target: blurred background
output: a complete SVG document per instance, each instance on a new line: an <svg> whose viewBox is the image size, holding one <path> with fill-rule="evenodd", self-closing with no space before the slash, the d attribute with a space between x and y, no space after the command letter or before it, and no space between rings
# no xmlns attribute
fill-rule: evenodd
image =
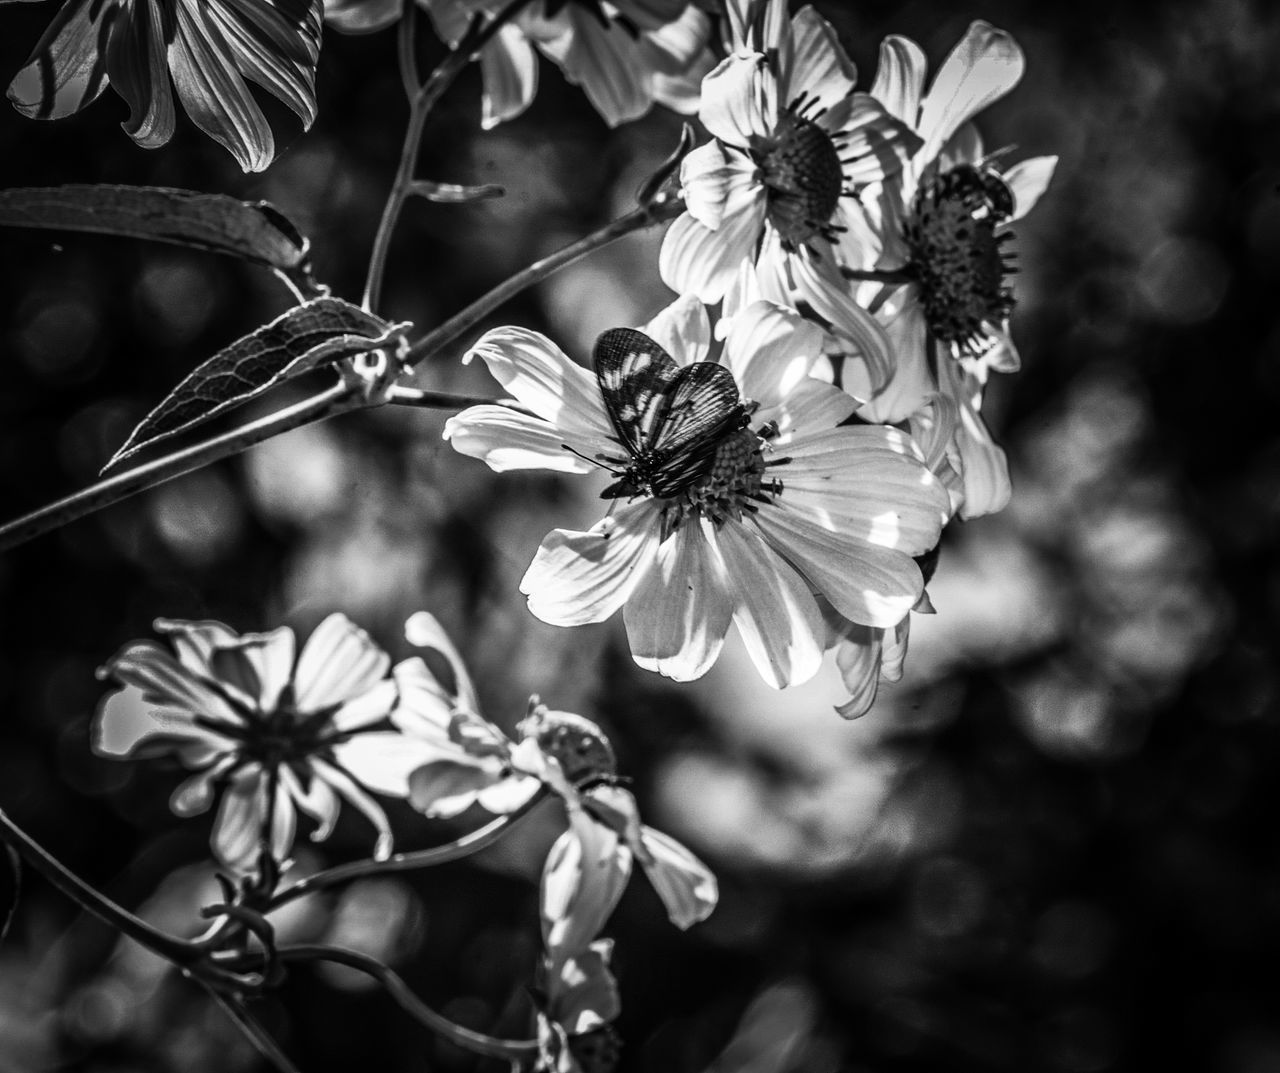
<svg viewBox="0 0 1280 1073"><path fill-rule="evenodd" d="M217 618L244 632L287 622L304 634L330 610L344 610L399 656L404 617L422 607L441 617L468 659L490 718L510 728L532 694L599 720L613 739L648 822L684 840L719 873L724 898L714 917L687 936L674 931L642 877L633 882L613 920L628 1073L1192 1069L1209 1073L1280 1072L1280 873L1276 829L1280 806L1280 421L1280 9L1261 0L1137 3L991 0L974 10L937 0L824 4L869 85L883 34L911 35L937 64L976 16L1012 31L1028 54L1024 83L979 119L989 146L1062 157L1052 189L1017 230L1020 374L996 380L986 406L1015 474L1014 503L1001 515L950 527L931 592L938 615L915 618L906 675L863 720L845 724L830 707L844 697L833 669L782 695L763 687L734 642L703 681L683 689L633 667L619 621L566 632L529 616L516 584L545 531L598 518L597 482L537 475L497 477L441 442L442 414L386 409L301 430L40 539L0 560L0 805L74 869L174 932L198 928L192 909L213 896L207 817L179 822L166 807L178 770L98 759L87 749L98 665L158 617ZM88 483L136 421L203 358L286 308L290 298L268 273L215 256L101 236L0 232L0 503L7 519ZM679 119L663 112L614 132L547 66L529 114L491 133L477 134L478 77L464 76L429 125L420 174L442 181L503 183L506 198L469 207L410 204L392 254L386 312L428 328L518 268L618 214L678 137ZM46 125L0 108L0 186L99 181L188 186L275 202L313 238L318 277L355 299L399 148L404 109L391 36L325 37L318 123L305 137L282 109L272 113L285 154L265 175L247 176L185 121L167 150L141 151L116 126L127 110L110 92L77 118ZM0 948L0 1070L254 1071L263 1065L204 996L29 875L12 933ZM528 1034L528 982L537 951L536 873L560 821L551 809L475 861L383 880L297 906L284 937L345 943L385 957L428 1002L463 1024L514 1037ZM258 1011L303 1070L500 1070L432 1038L353 975L299 969ZM670 299L656 275L657 231L617 244L512 302L492 321L541 328L583 359L600 329L643 322ZM0 75L16 72L55 10L51 2L4 7ZM361 821L346 814L333 840L301 853L300 869L355 856L368 842ZM425 385L475 393L496 390L454 353L421 373ZM404 808L393 813L401 848L432 844L469 825L428 824Z"/></svg>

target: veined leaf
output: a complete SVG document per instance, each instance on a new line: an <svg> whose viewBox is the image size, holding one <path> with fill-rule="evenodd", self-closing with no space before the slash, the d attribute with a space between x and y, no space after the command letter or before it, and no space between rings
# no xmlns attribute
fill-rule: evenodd
<svg viewBox="0 0 1280 1073"><path fill-rule="evenodd" d="M268 202L245 202L226 195L159 187L94 184L71 184L64 186L0 189L0 225L101 233L152 240L228 254L275 269L291 281L303 294L314 295L320 290L310 273L309 242L286 216Z"/></svg>
<svg viewBox="0 0 1280 1073"><path fill-rule="evenodd" d="M388 345L408 326L391 324L341 299L324 296L293 308L275 320L226 347L193 371L139 424L105 467L104 471L142 449L206 421L265 392L273 386L303 374Z"/></svg>

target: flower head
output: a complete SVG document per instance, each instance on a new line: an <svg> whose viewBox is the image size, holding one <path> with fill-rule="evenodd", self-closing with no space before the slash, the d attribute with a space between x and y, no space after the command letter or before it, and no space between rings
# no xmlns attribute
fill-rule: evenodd
<svg viewBox="0 0 1280 1073"><path fill-rule="evenodd" d="M547 958L542 966L545 982L538 996L538 1027L539 1059L536 1069L542 1073L611 1073L620 1057L620 1044L612 1023L620 1012L620 1001L616 982L609 967L612 950L612 940L597 940L581 952L560 959Z"/></svg>
<svg viewBox="0 0 1280 1073"><path fill-rule="evenodd" d="M696 679L716 660L731 622L736 623L762 676L777 688L809 678L820 665L825 631L816 591L854 623L895 626L921 595L921 575L912 558L935 545L948 507L946 492L922 462L909 435L883 426L843 426L855 404L848 395L807 375L820 355L821 331L791 310L759 301L734 318L716 378L662 375L668 385L647 399L639 427L655 446L638 450L634 434L601 392L617 386L575 365L548 338L522 329L492 330L472 350L534 417L496 406L473 407L447 422L444 435L463 453L484 459L493 469L542 468L581 473L600 467L620 477L603 495L630 498L587 532L555 530L544 540L521 585L534 615L555 625L601 622L622 607L635 661L678 680ZM640 364L624 365L644 383L651 365L672 362L681 374L708 358L711 332L704 308L691 296L672 305L639 333L653 344ZM727 406L734 398L746 420L707 421L707 405ZM652 482L655 454L664 480Z"/></svg>
<svg viewBox="0 0 1280 1073"><path fill-rule="evenodd" d="M365 815L377 832L375 857L389 856L393 839L384 811L365 789L405 796L405 767L414 768L428 755L389 721L401 694L397 679L418 661L399 665L389 678L390 658L342 614L332 614L317 627L295 660L295 634L286 626L265 634L239 635L221 623L157 620L156 629L169 637L173 651L151 641L136 641L127 645L99 671L123 687L104 698L93 722L93 747L99 754L117 758L171 755L193 772L173 793L170 806L180 817L202 813L222 794L211 842L222 865L242 875L253 872L264 850L278 862L289 856L299 810L317 823L311 839L321 841L333 831L342 799Z"/></svg>
<svg viewBox="0 0 1280 1073"><path fill-rule="evenodd" d="M20 112L32 118L53 119L69 116L94 100L110 83L131 108L123 129L140 145L152 149L167 143L175 130L174 90L193 123L231 152L244 171L263 171L276 155L271 127L245 82L252 81L288 106L308 128L316 117L314 78L320 49L322 0L67 0L9 87L8 96Z"/></svg>

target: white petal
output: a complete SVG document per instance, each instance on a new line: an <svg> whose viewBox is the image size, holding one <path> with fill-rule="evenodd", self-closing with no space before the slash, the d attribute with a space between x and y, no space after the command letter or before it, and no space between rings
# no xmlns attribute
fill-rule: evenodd
<svg viewBox="0 0 1280 1073"><path fill-rule="evenodd" d="M1058 156L1042 156L1022 161L1005 172L1003 176L1004 181L1014 195L1015 209L1011 220L1017 220L1023 217L1033 208L1050 184L1058 161Z"/></svg>
<svg viewBox="0 0 1280 1073"><path fill-rule="evenodd" d="M885 631L881 629L851 624L845 637L839 642L836 652L837 666L845 686L851 694L848 700L836 706L837 712L846 719L853 719L864 715L874 703L878 690L882 647Z"/></svg>
<svg viewBox="0 0 1280 1073"><path fill-rule="evenodd" d="M866 93L857 93L845 101L838 112L834 111L827 121L828 126L839 122L839 127L834 129L843 163L842 170L846 186L859 188L897 174L920 148L921 140L911 128L893 117L876 98Z"/></svg>
<svg viewBox="0 0 1280 1073"><path fill-rule="evenodd" d="M570 828L554 844L545 864L541 888L542 923L545 947L552 959L561 960L587 948L600 932L624 891L630 874L632 854L612 829L593 820L579 807L569 808Z"/></svg>
<svg viewBox="0 0 1280 1073"><path fill-rule="evenodd" d="M408 795L413 807L429 818L448 818L459 814L475 803L480 792L501 781L505 781L496 765L469 761L461 757L453 758L435 757L408 773L407 783Z"/></svg>
<svg viewBox="0 0 1280 1073"><path fill-rule="evenodd" d="M849 417L856 409L856 400L846 392L829 383L809 377L791 390L777 407L761 407L753 417L753 424L757 427L768 422L776 424L780 436L787 439L799 430L817 430L834 428Z"/></svg>
<svg viewBox="0 0 1280 1073"><path fill-rule="evenodd" d="M261 712L273 712L277 707L282 693L294 673L295 639L292 629L281 627L269 633L243 635L236 642L215 649L210 656L210 671L220 682L233 686L252 700Z"/></svg>
<svg viewBox="0 0 1280 1073"><path fill-rule="evenodd" d="M309 786L305 788L289 766L282 766L277 774L297 809L313 820L316 825L310 836L312 842L324 841L332 834L340 813L340 802L332 787L322 779L309 775Z"/></svg>
<svg viewBox="0 0 1280 1073"><path fill-rule="evenodd" d="M393 838L389 822L382 807L346 772L318 758L313 758L312 766L316 776L325 780L340 796L364 815L374 827L377 837L372 856L377 860L384 860L391 854L393 847Z"/></svg>
<svg viewBox="0 0 1280 1073"><path fill-rule="evenodd" d="M927 62L922 49L913 41L903 36L889 35L881 44L875 81L870 91L872 96L879 100L891 115L913 128L917 125L920 100L924 85Z"/></svg>
<svg viewBox="0 0 1280 1073"><path fill-rule="evenodd" d="M573 952L570 957L550 958L547 987L549 1014L568 1035L581 1035L615 1021L622 1010L618 986L608 966L612 950L612 940L596 940L586 949Z"/></svg>
<svg viewBox="0 0 1280 1073"><path fill-rule="evenodd" d="M215 651L238 642L240 635L220 622L211 620L197 621L161 619L156 620L154 624L156 631L167 636L184 666L197 673L209 677L213 676L210 662Z"/></svg>
<svg viewBox="0 0 1280 1073"><path fill-rule="evenodd" d="M495 39L482 50L480 60L484 86L481 127L487 131L523 113L530 105L536 93L538 61L535 51L519 27L510 23L500 28Z"/></svg>
<svg viewBox="0 0 1280 1073"><path fill-rule="evenodd" d="M686 213L673 222L664 237L659 256L659 271L664 283L679 293L693 293L706 303L714 303L722 298L742 265L753 256L764 225L766 204L764 187L753 182L739 187L732 211L727 207L719 229L712 231Z"/></svg>
<svg viewBox="0 0 1280 1073"><path fill-rule="evenodd" d="M411 645L438 652L449 664L454 676L454 694L460 707L472 712L478 712L479 704L475 689L464 661L443 627L435 617L428 612L420 611L410 616L405 625L405 636Z"/></svg>
<svg viewBox="0 0 1280 1073"><path fill-rule="evenodd" d="M777 83L765 56L757 53L741 53L727 57L703 80L700 119L711 134L732 146L745 150L753 144L752 139L770 136L776 124L778 115Z"/></svg>
<svg viewBox="0 0 1280 1073"><path fill-rule="evenodd" d="M678 364L682 365L706 359L710 347L711 329L705 306L693 295L684 295L667 306L641 328L642 332L666 350Z"/></svg>
<svg viewBox="0 0 1280 1073"><path fill-rule="evenodd" d="M845 100L854 92L857 75L856 67L841 45L835 31L828 22L811 7L805 6L791 19L793 47L787 98L790 103L804 96L817 102L820 108L828 111Z"/></svg>
<svg viewBox="0 0 1280 1073"><path fill-rule="evenodd" d="M624 606L624 618L633 658L638 665L679 681L690 681L702 676L717 659L732 617L733 602L726 591L729 583L710 525L699 519L686 519L676 532L659 546L655 562L644 574Z"/></svg>
<svg viewBox="0 0 1280 1073"><path fill-rule="evenodd" d="M730 521L717 534L728 574L736 580L738 604L733 615L749 653L763 679L776 689L805 681L816 673L821 662L823 627L822 614L806 582L756 534L743 525Z"/></svg>
<svg viewBox="0 0 1280 1073"><path fill-rule="evenodd" d="M480 790L476 797L476 804L495 815L505 815L516 811L525 805L540 789L542 784L539 779L526 776L511 775Z"/></svg>
<svg viewBox="0 0 1280 1073"><path fill-rule="evenodd" d="M268 779L259 767L240 772L225 790L213 825L212 846L219 860L227 869L240 874L248 874L254 870L259 859L267 814ZM277 795L273 812L273 848L283 843L291 843L292 826L295 821L291 802L285 794L281 809L281 797ZM287 846L279 856L287 853Z"/></svg>
<svg viewBox="0 0 1280 1073"><path fill-rule="evenodd" d="M407 797L409 793L409 777L418 768L445 755L444 750L436 744L396 732L374 732L359 734L333 747L334 759L361 783L378 793L394 797Z"/></svg>
<svg viewBox="0 0 1280 1073"><path fill-rule="evenodd" d="M939 69L922 104L918 129L925 142L918 159L926 162L932 160L959 127L983 109L1009 92L1021 78L1025 63L1022 51L1011 35L983 21L975 21Z"/></svg>
<svg viewBox="0 0 1280 1073"><path fill-rule="evenodd" d="M503 327L487 332L464 357L464 364L477 355L484 360L490 372L508 392L527 408L556 427L569 443L591 454L612 442L612 430L595 377L587 370L573 363L551 340L537 332L517 327Z"/></svg>
<svg viewBox="0 0 1280 1073"><path fill-rule="evenodd" d="M525 469L540 469L573 473L587 473L600 468L566 448L567 435L547 421L500 406L480 405L466 409L446 421L442 436L461 454L482 460L496 472ZM592 454L604 451L612 455L620 450L619 445L596 439ZM575 447L581 451L585 445L581 437L577 437Z"/></svg>
<svg viewBox="0 0 1280 1073"><path fill-rule="evenodd" d="M618 509L587 532L555 530L545 538L519 587L528 598L529 610L543 621L555 625L570 626L602 621L612 615L628 598L656 557L660 523L659 512L650 500Z"/></svg>
<svg viewBox="0 0 1280 1073"><path fill-rule="evenodd" d="M863 542L846 534L829 531L806 513L789 507L784 498L761 510L753 519L771 545L789 560L840 613L853 622L873 626L894 626L906 615L924 587L919 569L908 554Z"/></svg>
<svg viewBox="0 0 1280 1073"><path fill-rule="evenodd" d="M742 194L735 195L743 186L749 189L759 185L757 165L747 154L714 140L691 151L681 164L681 187L685 198L686 210L699 222L713 231L719 229L731 201L736 208L742 201Z"/></svg>
<svg viewBox="0 0 1280 1073"><path fill-rule="evenodd" d="M670 921L682 930L710 916L718 901L718 885L714 874L686 848L670 837L649 827L641 827L641 840L645 853L640 859L646 875L666 907Z"/></svg>
<svg viewBox="0 0 1280 1073"><path fill-rule="evenodd" d="M184 818L203 813L210 807L216 788L216 780L220 771L225 770L226 764L221 763L213 767L197 773L184 780L175 788L170 798L170 807L174 814ZM233 763L235 758L226 758Z"/></svg>
<svg viewBox="0 0 1280 1073"><path fill-rule="evenodd" d="M724 361L734 374L745 397L760 403L762 407L777 406L805 380L822 354L823 331L794 310L769 301L752 302L734 316L724 349Z"/></svg>
<svg viewBox="0 0 1280 1073"><path fill-rule="evenodd" d="M308 639L299 656L294 677L295 701L300 712L311 712L350 700L370 691L385 679L391 664L390 658L366 632L341 613L332 613L322 621Z"/></svg>
<svg viewBox="0 0 1280 1073"><path fill-rule="evenodd" d="M929 347L927 325L915 285L899 289L892 301L901 306L896 314L889 312L891 308L887 303L884 312L891 317L885 325L884 331L889 340L894 362L893 377L881 391L870 398L860 413L868 421L894 423L905 420L920 408L937 387L929 368ZM872 387L869 376L858 376L856 366L846 381L846 389L862 398ZM947 355L938 355L943 360L947 360Z"/></svg>
<svg viewBox="0 0 1280 1073"><path fill-rule="evenodd" d="M628 29L613 20L603 27L595 14L571 4L563 11L573 28L556 38L538 40L538 47L563 70L566 80L581 87L592 104L610 127L642 116L651 105L647 76L636 40Z"/></svg>
<svg viewBox="0 0 1280 1073"><path fill-rule="evenodd" d="M943 379L942 389L959 407L960 421L956 432L955 443L963 486L964 501L959 512L961 517L967 519L998 512L1006 506L1011 496L1011 485L1005 453L994 441L978 410L981 397L981 386L965 375L958 363L944 363L940 369Z"/></svg>

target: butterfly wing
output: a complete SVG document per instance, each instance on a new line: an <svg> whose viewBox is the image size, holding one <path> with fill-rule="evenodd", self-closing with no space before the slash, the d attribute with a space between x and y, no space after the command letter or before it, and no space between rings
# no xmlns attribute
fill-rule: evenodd
<svg viewBox="0 0 1280 1073"><path fill-rule="evenodd" d="M700 479L712 465L716 451L725 436L746 425L747 416L733 374L725 367L713 362L696 362L680 369L669 393L669 402L662 425L652 447L653 463L652 484L655 495L672 495Z"/></svg>
<svg viewBox="0 0 1280 1073"><path fill-rule="evenodd" d="M627 328L605 330L597 339L593 354L596 375L608 414L621 443L635 457L643 456L653 449L662 434L666 416L672 401L671 394L681 369L664 349L643 333Z"/></svg>

